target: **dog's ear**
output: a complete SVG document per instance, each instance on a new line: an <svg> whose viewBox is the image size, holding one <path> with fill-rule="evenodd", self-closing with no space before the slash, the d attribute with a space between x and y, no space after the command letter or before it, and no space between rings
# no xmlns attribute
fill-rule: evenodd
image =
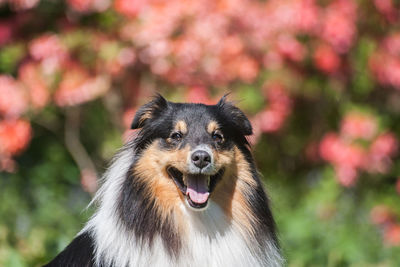
<svg viewBox="0 0 400 267"><path fill-rule="evenodd" d="M168 108L168 102L164 97L159 94L157 94L154 98L153 100L139 108L139 109L136 113L133 121L131 125L131 129L137 129L141 128L145 125L148 120L156 117L163 111Z"/></svg>
<svg viewBox="0 0 400 267"><path fill-rule="evenodd" d="M240 130L243 135L250 135L253 133L251 124L250 122L243 112L238 108L231 102L228 102L227 99L228 93L221 98L217 104L218 108L225 114L225 118L227 118L233 124L236 129Z"/></svg>

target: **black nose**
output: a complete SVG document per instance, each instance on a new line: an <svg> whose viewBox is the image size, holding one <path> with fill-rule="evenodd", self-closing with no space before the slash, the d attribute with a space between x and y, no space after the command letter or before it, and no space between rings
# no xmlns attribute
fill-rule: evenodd
<svg viewBox="0 0 400 267"><path fill-rule="evenodd" d="M200 169L205 167L211 163L211 156L206 151L202 150L198 150L194 152L193 152L191 156L192 162L193 162L195 166L199 167Z"/></svg>

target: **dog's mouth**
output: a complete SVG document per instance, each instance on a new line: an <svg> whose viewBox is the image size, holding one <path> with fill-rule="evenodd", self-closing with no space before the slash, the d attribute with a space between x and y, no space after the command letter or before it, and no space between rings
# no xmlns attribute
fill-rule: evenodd
<svg viewBox="0 0 400 267"><path fill-rule="evenodd" d="M215 188L216 184L220 181L225 170L221 168L215 175L195 174L189 174L191 173L184 174L175 167L168 167L167 172L178 188L179 188L183 195L185 195L188 203L191 207L197 209L201 209L207 206L209 197L212 192Z"/></svg>

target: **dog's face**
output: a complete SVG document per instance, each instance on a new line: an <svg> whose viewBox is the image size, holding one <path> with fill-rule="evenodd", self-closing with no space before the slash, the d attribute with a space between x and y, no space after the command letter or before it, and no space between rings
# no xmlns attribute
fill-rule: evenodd
<svg viewBox="0 0 400 267"><path fill-rule="evenodd" d="M161 204L168 206L184 201L192 209L201 210L206 208L209 200L214 194L218 194L218 190L225 190L217 185L235 168L236 160L235 152L238 147L248 145L245 136L252 133L251 125L243 113L237 108L223 99L216 105L171 103L159 96L139 109L132 124L133 129L142 128L135 142L139 152L138 160L134 170L151 187L150 191Z"/></svg>

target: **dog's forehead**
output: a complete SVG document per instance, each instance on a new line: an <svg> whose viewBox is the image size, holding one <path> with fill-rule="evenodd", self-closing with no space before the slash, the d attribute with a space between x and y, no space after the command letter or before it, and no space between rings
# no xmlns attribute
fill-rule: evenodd
<svg viewBox="0 0 400 267"><path fill-rule="evenodd" d="M202 128L206 129L211 124L216 124L218 117L215 109L211 106L195 104L186 104L175 109L174 116L174 124L184 123L187 128Z"/></svg>

